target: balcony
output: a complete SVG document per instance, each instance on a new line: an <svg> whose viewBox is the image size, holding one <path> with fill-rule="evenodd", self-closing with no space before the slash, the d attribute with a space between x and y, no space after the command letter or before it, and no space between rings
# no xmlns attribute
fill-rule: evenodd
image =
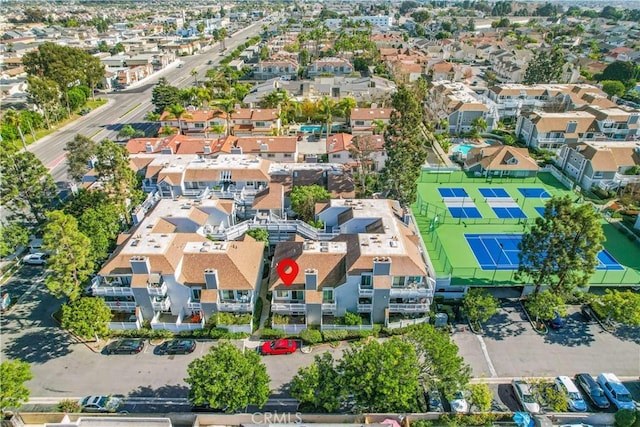
<svg viewBox="0 0 640 427"><path fill-rule="evenodd" d="M107 279L103 277L97 277L92 280L92 284L91 288L94 296L133 296L133 291L128 284L124 284L118 279Z"/></svg>
<svg viewBox="0 0 640 427"><path fill-rule="evenodd" d="M372 297L374 293L374 292L373 288L361 287L359 287L359 296L362 297Z"/></svg>
<svg viewBox="0 0 640 427"><path fill-rule="evenodd" d="M231 312L252 312L252 302L222 301L217 303L218 311Z"/></svg>
<svg viewBox="0 0 640 427"><path fill-rule="evenodd" d="M298 333L303 330L307 328L306 321L306 317L303 315L272 315L272 329L281 330L288 334Z"/></svg>
<svg viewBox="0 0 640 427"><path fill-rule="evenodd" d="M432 288L424 287L417 287L409 285L405 287L392 287L390 290L390 297L411 298L432 298L434 294L434 290Z"/></svg>
<svg viewBox="0 0 640 427"><path fill-rule="evenodd" d="M565 142L565 138L563 137L552 138L542 137L538 137L537 139L537 143L563 143Z"/></svg>
<svg viewBox="0 0 640 427"><path fill-rule="evenodd" d="M105 301L105 305L111 309L117 311L125 311L130 312L135 311L136 306L136 302L134 301Z"/></svg>
<svg viewBox="0 0 640 427"><path fill-rule="evenodd" d="M163 283L149 284L147 286L148 294L151 296L165 296L167 293L167 287L166 283L162 282Z"/></svg>
<svg viewBox="0 0 640 427"><path fill-rule="evenodd" d="M429 304L425 303L390 303L388 308L390 312L403 313L407 313L428 312L429 310Z"/></svg>
<svg viewBox="0 0 640 427"><path fill-rule="evenodd" d="M277 302L279 303L271 303L271 311L275 313L293 313L295 312L306 313L306 304L302 303L295 303L291 302L287 303L281 302L283 303Z"/></svg>
<svg viewBox="0 0 640 427"><path fill-rule="evenodd" d="M337 306L336 302L334 301L332 302L323 302L322 305L322 309L323 313L325 311L332 312L336 310Z"/></svg>
<svg viewBox="0 0 640 427"><path fill-rule="evenodd" d="M171 301L169 297L153 297L151 301L152 301L152 307L154 311L167 311L170 309L171 305Z"/></svg>
<svg viewBox="0 0 640 427"><path fill-rule="evenodd" d="M142 328L143 320L139 309L137 314L134 312L124 312L115 310L112 314L112 319L108 324L108 328L114 330L123 330L138 329Z"/></svg>
<svg viewBox="0 0 640 427"><path fill-rule="evenodd" d="M189 298L187 302L187 310L190 311L196 311L198 312L202 310L202 306L199 300L198 301L194 300L191 298Z"/></svg>
<svg viewBox="0 0 640 427"><path fill-rule="evenodd" d="M357 304L357 311L360 312L368 313L372 312L373 306L372 304L359 304L361 303Z"/></svg>
<svg viewBox="0 0 640 427"><path fill-rule="evenodd" d="M168 330L173 332L177 332L201 329L203 329L205 324L204 316L200 315L188 316L178 315L174 315L166 313L162 313L157 311L150 323L152 329L156 330L159 329Z"/></svg>

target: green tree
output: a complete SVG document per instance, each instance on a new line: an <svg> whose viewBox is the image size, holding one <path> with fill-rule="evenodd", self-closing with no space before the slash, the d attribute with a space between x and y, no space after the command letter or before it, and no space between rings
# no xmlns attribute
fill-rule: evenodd
<svg viewBox="0 0 640 427"><path fill-rule="evenodd" d="M326 131L327 139L331 131L332 118L336 108L335 102L330 98L325 96L320 100L318 101L318 105L317 110L318 114L322 117L326 127Z"/></svg>
<svg viewBox="0 0 640 427"><path fill-rule="evenodd" d="M291 207L300 217L304 222L310 222L315 220L315 204L320 201L330 200L331 196L329 192L325 188L315 184L308 186L294 186L290 194Z"/></svg>
<svg viewBox="0 0 640 427"><path fill-rule="evenodd" d="M0 186L0 201L4 208L10 211L13 215L23 218L28 222L34 221L40 224L46 220L46 213L57 196L56 186L48 170L32 152L26 151L15 153L7 153L4 149L0 149L0 172L3 182Z"/></svg>
<svg viewBox="0 0 640 427"><path fill-rule="evenodd" d="M270 379L258 354L250 351L243 352L228 342L222 342L217 346L211 348L209 352L202 357L194 360L188 365L186 383L190 386L189 397L191 404L196 405L208 404L212 408L224 409L229 413L251 404L261 407L267 402L270 393L269 386Z"/></svg>
<svg viewBox="0 0 640 427"><path fill-rule="evenodd" d="M28 101L41 110L44 116L47 127L51 127L51 114L60 104L60 100L61 92L57 84L54 80L30 75L27 78L28 85L26 90L28 97Z"/></svg>
<svg viewBox="0 0 640 427"><path fill-rule="evenodd" d="M47 214L47 222L44 227L43 248L52 253L47 264L50 271L45 280L45 284L51 293L57 298L66 297L73 302L80 296L81 287L93 272L93 265L90 254L91 248L90 239L78 230L77 222L75 218L61 211L53 211Z"/></svg>
<svg viewBox="0 0 640 427"><path fill-rule="evenodd" d="M21 246L25 247L28 244L29 236L28 230L18 222L12 222L7 225L0 225L0 257L5 257L13 253Z"/></svg>
<svg viewBox="0 0 640 427"><path fill-rule="evenodd" d="M488 127L488 125L485 119L481 116L479 116L472 120L471 125L476 131L480 133L486 131Z"/></svg>
<svg viewBox="0 0 640 427"><path fill-rule="evenodd" d="M631 62L616 61L608 65L604 70L602 74L598 76L598 80L614 80L622 82L626 86L631 79L636 80L640 77L637 66Z"/></svg>
<svg viewBox="0 0 640 427"><path fill-rule="evenodd" d="M384 143L388 158L382 171L380 181L383 187L389 190L388 197L398 200L403 207L412 204L416 199L416 182L419 176L422 166L426 160L427 154L420 131L422 124L422 112L420 104L412 91L402 84L392 96L392 105L394 109L384 135Z"/></svg>
<svg viewBox="0 0 640 427"><path fill-rule="evenodd" d="M374 340L362 345L353 345L344 351L343 357L338 365L338 369L342 374L344 387L347 394L352 396L358 409L365 412L414 412L417 407L417 398L419 371L418 367L419 362L415 349L412 345L397 338L393 338L383 343Z"/></svg>
<svg viewBox="0 0 640 427"><path fill-rule="evenodd" d="M332 356L328 351L320 355L316 355L314 359L314 363L308 366L300 368L292 380L290 392L292 396L305 406L310 406L316 411L331 412L337 412L340 408L344 398L342 390L341 378L336 365Z"/></svg>
<svg viewBox="0 0 640 427"><path fill-rule="evenodd" d="M91 297L83 297L79 299L62 305L62 314L61 323L62 327L71 331L76 335L85 339L90 339L94 338L98 340L109 333L108 323L112 318L112 314L111 310L106 304L103 298Z"/></svg>
<svg viewBox="0 0 640 427"><path fill-rule="evenodd" d="M499 304L498 300L489 293L486 289L478 288L473 288L466 293L463 298L463 303L464 311L467 317L472 324L488 321L492 316L496 314Z"/></svg>
<svg viewBox="0 0 640 427"><path fill-rule="evenodd" d="M253 238L257 241L261 241L264 242L265 246L268 247L269 245L269 234L268 230L260 228L258 228L247 231L247 235L251 236Z"/></svg>
<svg viewBox="0 0 640 427"><path fill-rule="evenodd" d="M469 384L470 398L471 405L476 407L480 412L486 412L491 409L491 405L493 401L493 394L489 387L486 383Z"/></svg>
<svg viewBox="0 0 640 427"><path fill-rule="evenodd" d="M82 408L77 400L67 399L62 399L56 406L56 412L62 412L66 414L71 413L78 413L82 412Z"/></svg>
<svg viewBox="0 0 640 427"><path fill-rule="evenodd" d="M564 305L565 303L562 296L549 290L545 290L545 291L529 295L526 300L525 306L530 315L535 319L536 325L540 320L547 321L554 318L554 312L558 311L561 315L565 313Z"/></svg>
<svg viewBox="0 0 640 427"><path fill-rule="evenodd" d="M67 153L68 171L69 175L76 181L80 182L89 169L89 161L96 155L98 144L93 139L77 133L73 140L67 142L65 149Z"/></svg>
<svg viewBox="0 0 640 427"><path fill-rule="evenodd" d="M603 310L607 318L606 319L607 322L611 320L633 326L640 326L640 295L629 290L622 291L606 289L604 295L600 297L600 301L603 305Z"/></svg>
<svg viewBox="0 0 640 427"><path fill-rule="evenodd" d="M635 425L638 414L637 411L629 409L621 409L616 412L615 417L615 427L631 427Z"/></svg>
<svg viewBox="0 0 640 427"><path fill-rule="evenodd" d="M555 49L548 51L540 48L535 54L533 58L528 65L523 79L523 83L528 85L553 82L561 82L562 73L565 62L564 56L561 50Z"/></svg>
<svg viewBox="0 0 640 427"><path fill-rule="evenodd" d="M4 360L0 365L0 384L3 384L0 388L0 412L2 412L7 408L17 408L24 402L28 400L30 393L30 389L23 384L33 378L29 364L18 360L8 361Z"/></svg>
<svg viewBox="0 0 640 427"><path fill-rule="evenodd" d="M434 326L427 324L422 324L413 328L407 336L408 342L412 343L418 356L418 368L420 369L421 377L429 388L437 388L442 390L447 398L451 398L455 392L466 388L471 376L471 369L458 354L458 348L447 333L437 330Z"/></svg>
<svg viewBox="0 0 640 427"><path fill-rule="evenodd" d="M126 214L127 212L126 205L128 198L132 205L136 205L142 201L144 196L142 192L139 188L139 183L135 173L129 165L129 155L125 147L118 144L112 141L106 139L101 141L96 152L96 164L95 168L98 180L103 184L104 191L110 196L114 203L121 207Z"/></svg>
<svg viewBox="0 0 640 427"><path fill-rule="evenodd" d="M620 81L614 80L605 80L600 82L602 86L602 90L610 96L610 97L615 96L620 97L625 94L626 90L624 83Z"/></svg>
<svg viewBox="0 0 640 427"><path fill-rule="evenodd" d="M144 136L144 132L139 130L137 130L130 125L126 124L121 128L117 135L118 138L127 139L127 140L131 138L143 137Z"/></svg>
<svg viewBox="0 0 640 427"><path fill-rule="evenodd" d="M73 112L86 104L87 98L84 92L80 87L76 86L66 92L66 97L69 107Z"/></svg>
<svg viewBox="0 0 640 427"><path fill-rule="evenodd" d="M174 86L169 85L166 79L161 78L156 86L152 91L152 103L155 107L155 112L159 114L163 113L170 105L180 104L180 89Z"/></svg>
<svg viewBox="0 0 640 427"><path fill-rule="evenodd" d="M90 237L91 246L90 259L97 265L107 258L110 249L113 245L122 227L121 210L119 206L109 203L104 203L86 209L78 219L78 230L85 235Z"/></svg>
<svg viewBox="0 0 640 427"><path fill-rule="evenodd" d="M535 286L535 293L539 292L541 285L548 285L554 293L567 294L577 287L586 286L598 263L597 255L605 239L600 220L600 216L589 203L575 206L569 195L561 198L554 197L546 203L544 215L536 220L530 230L523 235L520 245L520 264L515 278L529 277Z"/></svg>

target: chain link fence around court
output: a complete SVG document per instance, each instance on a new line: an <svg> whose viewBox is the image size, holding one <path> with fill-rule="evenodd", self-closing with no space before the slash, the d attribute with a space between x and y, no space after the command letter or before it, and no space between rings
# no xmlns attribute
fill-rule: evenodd
<svg viewBox="0 0 640 427"><path fill-rule="evenodd" d="M418 183L460 183L464 182L471 183L534 183L539 182L538 176L521 177L486 175L488 176L479 175L450 168L441 168L423 167Z"/></svg>
<svg viewBox="0 0 640 427"><path fill-rule="evenodd" d="M430 222L428 230L432 230L438 226L444 224L479 225L515 225L520 224L524 232L535 220L531 218L492 218L488 217L476 218L459 218L453 217L447 209L432 203L423 201L419 194L417 200L414 210L415 214L426 217ZM469 203L469 207L475 206L475 201Z"/></svg>

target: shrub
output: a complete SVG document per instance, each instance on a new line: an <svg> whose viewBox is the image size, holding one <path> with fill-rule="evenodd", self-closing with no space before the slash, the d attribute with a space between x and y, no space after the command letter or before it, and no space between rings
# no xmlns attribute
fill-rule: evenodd
<svg viewBox="0 0 640 427"><path fill-rule="evenodd" d="M347 337L347 331L345 330L328 330L322 332L323 339L327 342L331 342L343 340Z"/></svg>
<svg viewBox="0 0 640 427"><path fill-rule="evenodd" d="M615 417L615 427L632 427L636 421L637 414L635 410L621 409L616 412Z"/></svg>
<svg viewBox="0 0 640 427"><path fill-rule="evenodd" d="M254 312L253 323L253 331L257 330L259 328L262 311L263 307L263 303L262 298L257 298Z"/></svg>
<svg viewBox="0 0 640 427"><path fill-rule="evenodd" d="M251 313L240 314L236 314L227 312L218 312L216 315L216 325L245 325L251 323Z"/></svg>
<svg viewBox="0 0 640 427"><path fill-rule="evenodd" d="M410 422L410 426L413 427L432 427L433 425L433 421L429 420L419 419L415 420L411 420Z"/></svg>
<svg viewBox="0 0 640 427"><path fill-rule="evenodd" d="M79 413L82 409L80 405L77 401L69 399L64 399L59 402L56 406L56 412L73 413Z"/></svg>
<svg viewBox="0 0 640 427"><path fill-rule="evenodd" d="M261 337L264 339L277 339L282 338L286 335L284 331L271 329L269 328L264 328L262 332Z"/></svg>
<svg viewBox="0 0 640 427"><path fill-rule="evenodd" d="M362 318L357 314L346 311L344 319L345 325L353 326L362 324Z"/></svg>
<svg viewBox="0 0 640 427"><path fill-rule="evenodd" d="M322 334L319 330L311 329L305 329L300 332L300 338L305 342L309 344L316 344L321 342L323 338Z"/></svg>
<svg viewBox="0 0 640 427"><path fill-rule="evenodd" d="M242 332L229 332L228 330L221 328L214 328L209 331L209 337L212 339L241 339L245 338L249 336L249 334Z"/></svg>
<svg viewBox="0 0 640 427"><path fill-rule="evenodd" d="M174 333L168 330L160 329L150 329L143 328L139 329L123 330L114 331L110 331L110 336L116 338L136 338L159 339L165 339L174 337Z"/></svg>

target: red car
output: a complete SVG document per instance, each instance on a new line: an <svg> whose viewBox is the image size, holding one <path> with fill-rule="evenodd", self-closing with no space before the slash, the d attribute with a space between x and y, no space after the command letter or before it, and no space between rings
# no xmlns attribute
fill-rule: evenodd
<svg viewBox="0 0 640 427"><path fill-rule="evenodd" d="M264 343L261 347L261 351L263 355L270 355L289 354L294 353L297 349L297 345L296 341L288 339L277 339L279 340L269 341Z"/></svg>

